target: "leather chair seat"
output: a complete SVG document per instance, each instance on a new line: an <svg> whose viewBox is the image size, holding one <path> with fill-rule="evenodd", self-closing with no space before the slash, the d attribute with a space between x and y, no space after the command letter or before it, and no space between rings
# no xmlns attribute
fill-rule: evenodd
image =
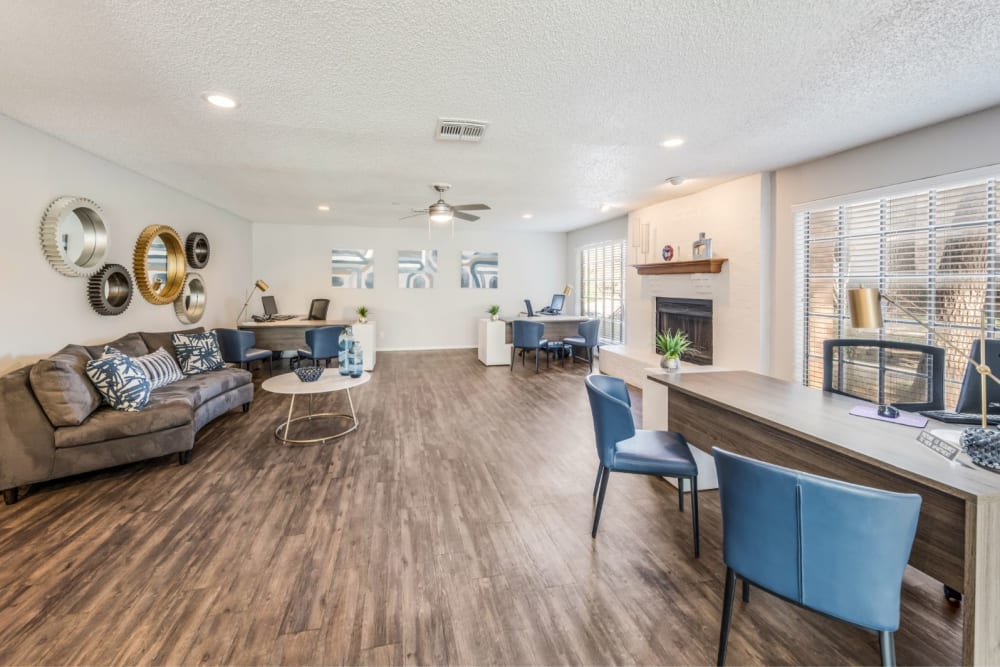
<svg viewBox="0 0 1000 667"><path fill-rule="evenodd" d="M587 341L584 337L580 336L572 336L563 338L564 343L572 345L581 347L586 346Z"/></svg>
<svg viewBox="0 0 1000 667"><path fill-rule="evenodd" d="M273 352L270 350L265 350L254 348L249 348L244 355L247 362L253 361L271 359Z"/></svg>
<svg viewBox="0 0 1000 667"><path fill-rule="evenodd" d="M686 440L678 433L667 431L636 430L634 437L618 442L611 469L617 472L634 472L642 474L656 474L668 476L697 476L698 469Z"/></svg>
<svg viewBox="0 0 1000 667"><path fill-rule="evenodd" d="M298 356L306 358L312 358L312 350L308 346L297 349Z"/></svg>

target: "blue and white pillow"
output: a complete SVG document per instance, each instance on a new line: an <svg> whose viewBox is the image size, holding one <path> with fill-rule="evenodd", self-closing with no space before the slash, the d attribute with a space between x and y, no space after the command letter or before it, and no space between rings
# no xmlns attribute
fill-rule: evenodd
<svg viewBox="0 0 1000 667"><path fill-rule="evenodd" d="M161 346L157 351L147 355L132 358L146 374L150 382L152 391L180 380L184 377L174 357ZM118 349L105 345L104 354L122 354Z"/></svg>
<svg viewBox="0 0 1000 667"><path fill-rule="evenodd" d="M149 380L142 368L131 358L123 354L110 354L106 353L101 358L89 361L86 367L87 374L106 403L118 411L139 411L148 404L151 390Z"/></svg>
<svg viewBox="0 0 1000 667"><path fill-rule="evenodd" d="M192 375L224 368L224 364L216 333L212 331L198 334L188 334L176 333L172 335L172 340L181 370L186 375Z"/></svg>

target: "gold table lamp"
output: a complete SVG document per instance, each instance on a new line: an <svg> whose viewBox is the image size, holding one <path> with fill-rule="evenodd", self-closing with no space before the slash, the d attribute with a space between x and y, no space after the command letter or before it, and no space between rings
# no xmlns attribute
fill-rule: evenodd
<svg viewBox="0 0 1000 667"><path fill-rule="evenodd" d="M243 315L246 310L255 290L258 289L262 292L266 292L269 288L269 285L262 279L258 279L254 284L236 320L237 328Z"/></svg>

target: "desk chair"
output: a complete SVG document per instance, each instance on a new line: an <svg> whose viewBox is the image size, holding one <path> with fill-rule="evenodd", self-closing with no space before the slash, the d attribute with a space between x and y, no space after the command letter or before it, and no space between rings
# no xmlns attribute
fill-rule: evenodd
<svg viewBox="0 0 1000 667"><path fill-rule="evenodd" d="M241 368L245 367L249 370L250 362L267 359L269 363L269 375L273 375L273 354L271 350L258 349L254 347L256 342L255 334L250 331L220 328L215 330L218 340L223 361L229 363L237 363Z"/></svg>
<svg viewBox="0 0 1000 667"><path fill-rule="evenodd" d="M945 349L934 346L894 341L859 339L832 339L823 342L823 390L882 404L890 404L905 411L944 410Z"/></svg>
<svg viewBox="0 0 1000 667"><path fill-rule="evenodd" d="M512 341L510 371L513 371L515 355L515 350L521 349L522 365L524 365L524 356L527 351L533 350L535 354L535 372L539 373L539 355L541 351L546 350L548 341L542 337L544 332L544 324L540 322L530 322L522 320L513 320L512 325ZM547 352L546 354L547 368L549 363Z"/></svg>
<svg viewBox="0 0 1000 667"><path fill-rule="evenodd" d="M591 538L596 538L608 482L611 472L620 472L677 478L679 509L683 513L684 479L690 480L694 552L696 559L700 554L697 484L698 469L685 438L679 433L667 431L635 430L626 384L622 379L592 373L584 379L591 406L599 464L594 490L597 501Z"/></svg>
<svg viewBox="0 0 1000 667"><path fill-rule="evenodd" d="M314 360L314 365L318 365L318 360L324 360L325 366L329 367L329 360L339 358L339 338L343 330L343 326L328 326L306 330L305 335L306 346L297 351L299 358L310 359Z"/></svg>
<svg viewBox="0 0 1000 667"><path fill-rule="evenodd" d="M599 345L599 335L600 321L597 319L591 319L579 324L578 329L578 336L564 337L563 342L572 346L574 350L572 354L573 362L578 358L589 363L589 370L593 372L593 365L594 351ZM577 347L586 348L587 352L587 358L576 356L575 351Z"/></svg>
<svg viewBox="0 0 1000 667"><path fill-rule="evenodd" d="M326 320L330 301L329 299L313 299L311 302L308 315L308 320Z"/></svg>
<svg viewBox="0 0 1000 667"><path fill-rule="evenodd" d="M718 475L723 527L723 557L727 566L717 665L724 665L737 575L744 580L744 601L748 600L746 581L804 608L878 632L883 665L895 665L894 632L898 629L901 585L916 530L921 501L919 495L895 493L854 485L772 465L712 448Z"/></svg>

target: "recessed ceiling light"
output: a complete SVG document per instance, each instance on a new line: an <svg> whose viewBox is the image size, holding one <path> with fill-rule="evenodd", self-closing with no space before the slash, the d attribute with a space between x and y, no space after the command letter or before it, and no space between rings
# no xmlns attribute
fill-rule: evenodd
<svg viewBox="0 0 1000 667"><path fill-rule="evenodd" d="M326 204L321 204L317 206L317 210L321 212L326 212L330 211L330 206Z"/></svg>
<svg viewBox="0 0 1000 667"><path fill-rule="evenodd" d="M685 140L680 137L672 137L662 142L661 145L666 148L675 148L680 146L684 144Z"/></svg>
<svg viewBox="0 0 1000 667"><path fill-rule="evenodd" d="M613 205L609 203L605 203L600 207L600 211L603 213L609 212L613 207Z"/></svg>
<svg viewBox="0 0 1000 667"><path fill-rule="evenodd" d="M533 214L531 213L524 213L522 216L523 219L531 219L533 218Z"/></svg>
<svg viewBox="0 0 1000 667"><path fill-rule="evenodd" d="M202 95L202 96L205 101L214 106L225 109L232 109L238 106L238 103L232 98L226 95L219 93L209 92Z"/></svg>

